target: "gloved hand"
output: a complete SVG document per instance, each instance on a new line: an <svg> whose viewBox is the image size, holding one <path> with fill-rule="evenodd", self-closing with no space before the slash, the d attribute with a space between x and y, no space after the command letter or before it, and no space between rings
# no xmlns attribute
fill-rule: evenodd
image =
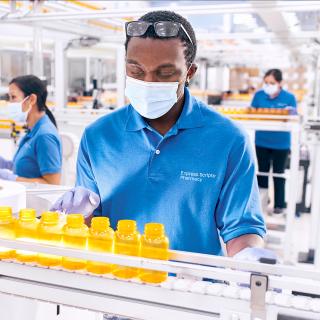
<svg viewBox="0 0 320 320"><path fill-rule="evenodd" d="M6 169L0 169L0 179L5 180L12 181L16 181L16 180L18 176L13 173L13 172Z"/></svg>
<svg viewBox="0 0 320 320"><path fill-rule="evenodd" d="M297 109L292 107L288 107L290 106L284 108L289 111L289 115L296 115L297 113Z"/></svg>
<svg viewBox="0 0 320 320"><path fill-rule="evenodd" d="M12 170L13 166L13 162L9 160L7 160L0 156L0 169L5 169Z"/></svg>
<svg viewBox="0 0 320 320"><path fill-rule="evenodd" d="M99 196L95 193L85 188L81 187L75 187L67 192L57 200L54 204L50 209L52 211L59 211L67 213L65 214L72 213L79 213L84 214L85 218L91 215L94 210L99 206L100 200Z"/></svg>
<svg viewBox="0 0 320 320"><path fill-rule="evenodd" d="M271 262L272 261L276 262L277 258L276 254L272 251L267 249L261 248L253 248L247 247L239 252L233 256L233 258L241 260L252 261L258 261L262 262L267 261Z"/></svg>

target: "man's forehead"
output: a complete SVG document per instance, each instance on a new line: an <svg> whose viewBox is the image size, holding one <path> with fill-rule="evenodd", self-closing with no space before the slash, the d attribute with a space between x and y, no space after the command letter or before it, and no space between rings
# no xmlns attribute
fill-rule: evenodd
<svg viewBox="0 0 320 320"><path fill-rule="evenodd" d="M184 53L185 49L184 45L181 40L176 38L170 39L164 39L144 38L134 37L129 40L127 51L127 60L133 60L139 64L157 61L160 65L167 64L175 64L179 62L185 63L185 58Z"/></svg>

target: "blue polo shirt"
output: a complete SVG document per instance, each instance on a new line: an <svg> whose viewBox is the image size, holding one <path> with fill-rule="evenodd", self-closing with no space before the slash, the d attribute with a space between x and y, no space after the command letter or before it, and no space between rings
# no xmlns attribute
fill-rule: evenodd
<svg viewBox="0 0 320 320"><path fill-rule="evenodd" d="M13 160L13 172L20 177L29 178L38 178L48 174L60 173L62 164L62 152L61 141L56 128L50 120L48 116L44 115L26 135L22 139Z"/></svg>
<svg viewBox="0 0 320 320"><path fill-rule="evenodd" d="M164 224L172 249L211 254L221 255L222 251L219 239L219 233L225 242L245 234L257 234L264 237L265 227L261 212L254 168L254 160L247 137L241 129L231 121L222 116L191 96L187 88L183 110L175 125L163 136L154 129L129 105L101 118L87 128L82 138L77 162L77 185L86 187L100 195L101 203L94 215L109 216L113 229L119 219L131 219L136 220L140 232L143 232L144 223L157 222Z"/></svg>
<svg viewBox="0 0 320 320"><path fill-rule="evenodd" d="M277 108L282 109L287 107L291 107L295 109L293 113L296 113L296 108L297 106L295 96L287 91L281 89L279 95L274 98L270 98L263 90L261 90L255 93L251 106L257 108ZM255 137L255 144L260 147L275 149L284 150L290 149L291 143L291 136L289 132L258 131L257 130Z"/></svg>

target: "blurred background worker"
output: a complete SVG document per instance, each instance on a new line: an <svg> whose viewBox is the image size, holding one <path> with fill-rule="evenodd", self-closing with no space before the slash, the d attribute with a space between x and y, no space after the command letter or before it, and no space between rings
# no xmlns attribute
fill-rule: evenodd
<svg viewBox="0 0 320 320"><path fill-rule="evenodd" d="M256 131L255 140L256 150L259 172L268 173L272 164L273 173L284 173L285 168L287 163L290 150L291 141L289 132ZM289 109L291 113L296 113L296 101L295 96L282 88L282 81L283 79L281 70L277 69L270 69L265 73L263 88L257 92L254 96L251 106L255 108L266 108ZM286 207L285 198L285 178L274 177L274 208L273 212L276 214L283 214ZM260 189L262 205L265 210L268 204L268 176L264 176L258 175L258 182Z"/></svg>
<svg viewBox="0 0 320 320"><path fill-rule="evenodd" d="M14 121L27 124L28 132L22 139L12 161L7 160L0 156L0 179L13 181L28 182L35 182L49 184L60 184L61 169L62 163L62 150L60 138L57 131L55 118L46 105L47 93L46 85L38 78L32 75L28 75L15 78L10 82L9 89L10 102L4 111L5 117Z"/></svg>

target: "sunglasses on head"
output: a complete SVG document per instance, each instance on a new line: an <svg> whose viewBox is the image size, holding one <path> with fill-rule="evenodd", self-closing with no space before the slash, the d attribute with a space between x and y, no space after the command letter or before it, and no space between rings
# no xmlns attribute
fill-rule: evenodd
<svg viewBox="0 0 320 320"><path fill-rule="evenodd" d="M194 45L194 44L190 36L182 24L177 22L169 21L159 21L154 23L143 21L132 21L125 24L126 35L132 37L136 37L143 36L147 31L150 26L153 26L155 32L158 37L162 38L173 37L177 36L181 28L188 38L191 44Z"/></svg>

